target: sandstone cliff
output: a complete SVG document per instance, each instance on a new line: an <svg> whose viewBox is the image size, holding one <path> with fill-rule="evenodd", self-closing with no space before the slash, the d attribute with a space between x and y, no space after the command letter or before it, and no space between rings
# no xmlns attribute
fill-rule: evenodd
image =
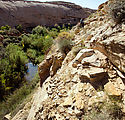
<svg viewBox="0 0 125 120"><path fill-rule="evenodd" d="M94 10L83 8L79 6L72 3L60 2L49 2L45 3L43 2L19 1L0 1L0 26L5 25L9 25L13 27L20 24L25 28L32 28L38 25L49 26L54 26L55 24L59 24L59 25L71 23L72 24L77 24L81 18L85 18L89 16L91 12L94 12Z"/></svg>
<svg viewBox="0 0 125 120"><path fill-rule="evenodd" d="M121 26L114 24L107 14L107 4L110 4L105 2L97 12L88 18L87 18L85 22L86 24L84 28L80 28L77 26L70 31L75 34L74 41L75 44L71 51L67 55L63 54L57 49L54 48L50 50L52 54L48 53L48 55L44 61L39 65L39 72L41 80L42 88L38 88L38 90L34 96L32 101L33 103L31 108L26 117L29 120L84 120L85 115L93 110L98 109L98 105L106 101L109 102L111 98L116 98L121 101L120 104L123 113L125 113L125 83L124 85L125 77L125 24L121 22ZM99 111L99 115L103 114L103 116L94 116L89 120L94 120L98 119L99 120L103 117L102 119L109 120L115 120L109 116L111 111L105 112L107 111ZM18 113L12 120L20 120L24 119L23 114L25 113L25 109L22 109L23 113ZM76 52L76 48L80 48L80 50ZM79 53L76 55L73 53Z"/></svg>

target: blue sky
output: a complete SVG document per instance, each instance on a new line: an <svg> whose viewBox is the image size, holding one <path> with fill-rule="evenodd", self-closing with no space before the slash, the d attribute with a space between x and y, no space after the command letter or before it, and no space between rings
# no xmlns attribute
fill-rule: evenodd
<svg viewBox="0 0 125 120"><path fill-rule="evenodd" d="M97 9L100 4L105 2L108 0L34 0L37 1L43 1L41 2L50 1L65 1L74 3L78 5L81 5L82 7L86 7L94 9Z"/></svg>

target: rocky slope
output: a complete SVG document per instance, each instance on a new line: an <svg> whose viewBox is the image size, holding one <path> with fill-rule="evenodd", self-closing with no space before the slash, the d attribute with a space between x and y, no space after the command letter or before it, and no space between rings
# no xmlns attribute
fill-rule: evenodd
<svg viewBox="0 0 125 120"><path fill-rule="evenodd" d="M106 104L110 102L110 98L113 98L113 102L116 98L122 102L119 103L123 113L125 113L125 61L125 24L115 25L109 17L107 13L107 7L108 2L103 4L99 10L94 14L90 17L86 19L84 28L80 28L77 26L73 28L71 32L75 34L74 41L75 44L71 51L66 55L62 53L57 49L53 47L46 58L39 66L39 72L41 80L41 84L42 88L38 88L38 90L34 96L32 101L33 103L31 108L25 119L30 120L84 120L87 113L89 113L94 110L98 110L99 105L106 102ZM98 120L102 119L109 120L115 120L110 117L112 111L105 111L99 111L104 116L98 116L96 115L91 118L86 119L89 120ZM24 118L23 113L25 113L25 109L22 109L23 112L14 117L12 120L23 120ZM81 50L77 50L78 47ZM121 118L124 120L125 118Z"/></svg>
<svg viewBox="0 0 125 120"><path fill-rule="evenodd" d="M16 1L0 1L0 26L5 25L9 25L13 27L20 24L25 28L30 28L34 27L38 25L49 26L53 26L56 24L61 24L59 25L71 23L72 24L76 24L81 18L85 18L89 16L91 12L94 12L94 10L83 8L79 6L72 3L60 2L46 2L48 3L40 2Z"/></svg>

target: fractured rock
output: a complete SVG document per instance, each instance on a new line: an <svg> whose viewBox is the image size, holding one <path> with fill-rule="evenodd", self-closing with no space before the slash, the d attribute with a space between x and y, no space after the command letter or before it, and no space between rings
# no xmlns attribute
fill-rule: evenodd
<svg viewBox="0 0 125 120"><path fill-rule="evenodd" d="M72 106L73 102L72 97L67 97L61 105L62 106L66 107L71 106Z"/></svg>
<svg viewBox="0 0 125 120"><path fill-rule="evenodd" d="M114 87L113 83L109 82L104 86L104 89L109 96L121 96L121 94L122 94L120 90L118 90Z"/></svg>
<svg viewBox="0 0 125 120"><path fill-rule="evenodd" d="M107 76L107 72L105 72L103 68L92 68L88 74L90 75L90 81L93 82L102 80L106 78L107 78L108 74Z"/></svg>
<svg viewBox="0 0 125 120"><path fill-rule="evenodd" d="M97 38L94 38L98 40L92 40L90 41L91 47L92 48L96 49L100 51L105 54L108 58L121 72L125 72L125 56L124 58L125 54L125 34L124 32L121 32L117 33L113 36L108 35L106 38L98 38L101 36L97 36ZM106 33L102 35L103 37ZM108 29L107 31L109 32ZM111 32L110 34L112 34Z"/></svg>
<svg viewBox="0 0 125 120"><path fill-rule="evenodd" d="M40 79L40 85L41 87L43 83L48 76L49 78L50 72L50 68L52 64L52 60L51 55L50 57L46 59L41 63L40 63L38 67Z"/></svg>
<svg viewBox="0 0 125 120"><path fill-rule="evenodd" d="M90 82L89 81L93 83L94 82L99 81L103 81L103 79L106 79L108 77L107 72L105 72L103 68L100 68L93 67L89 68L87 70L87 68L82 70L79 74L80 74L80 79L84 82L88 82L86 81Z"/></svg>
<svg viewBox="0 0 125 120"><path fill-rule="evenodd" d="M50 49L55 49L54 54L53 52L53 54L48 53L48 55L45 60L41 63L39 64L38 68L40 79L40 85L41 87L43 83L50 75L51 77L54 76L58 69L60 68L65 57L65 55L59 52L57 48L56 50L54 45L53 47L52 45L52 48Z"/></svg>
<svg viewBox="0 0 125 120"><path fill-rule="evenodd" d="M76 97L75 95L75 100L76 102L74 104L79 110L84 108L85 105L84 104L83 97L82 99L82 94L81 93L77 93Z"/></svg>
<svg viewBox="0 0 125 120"><path fill-rule="evenodd" d="M86 57L88 57L92 55L93 55L94 51L93 49L82 49L77 55L75 59L76 60L80 62L81 64L82 59Z"/></svg>
<svg viewBox="0 0 125 120"><path fill-rule="evenodd" d="M102 53L97 50L89 49L82 49L77 55L73 61L72 62L72 66L75 68L79 67L77 66L81 64L84 66L82 67L90 67L88 66L98 67L105 68L109 66L107 65L109 65L107 60L109 59Z"/></svg>

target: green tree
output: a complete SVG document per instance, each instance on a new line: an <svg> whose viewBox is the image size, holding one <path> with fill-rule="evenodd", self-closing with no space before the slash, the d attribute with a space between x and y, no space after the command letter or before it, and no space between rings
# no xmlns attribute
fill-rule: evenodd
<svg viewBox="0 0 125 120"><path fill-rule="evenodd" d="M28 60L25 53L23 52L22 48L17 45L10 43L12 44L9 44L6 48L4 57L0 59L0 67L1 65L0 70L0 96L1 98L5 95L9 93L10 91L15 89L15 88L19 86L19 83L21 83L23 79L22 79L24 75L25 71L26 73L26 68L25 64L29 61Z"/></svg>

